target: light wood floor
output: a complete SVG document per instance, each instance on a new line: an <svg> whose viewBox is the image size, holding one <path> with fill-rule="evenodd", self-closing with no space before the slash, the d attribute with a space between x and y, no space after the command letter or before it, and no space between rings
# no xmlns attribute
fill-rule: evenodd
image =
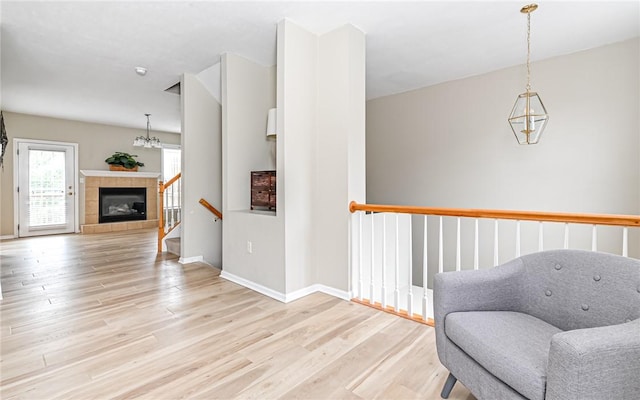
<svg viewBox="0 0 640 400"><path fill-rule="evenodd" d="M447 373L437 359L433 328L322 294L314 294L288 304L283 304L220 278L216 269L203 264L180 265L175 258L155 255L155 231L131 231L116 233L85 235L63 235L4 241L0 244L3 299L0 306L1 364L0 398L5 399L105 399L145 398L256 399L437 399ZM459 382L450 399L475 399Z"/></svg>

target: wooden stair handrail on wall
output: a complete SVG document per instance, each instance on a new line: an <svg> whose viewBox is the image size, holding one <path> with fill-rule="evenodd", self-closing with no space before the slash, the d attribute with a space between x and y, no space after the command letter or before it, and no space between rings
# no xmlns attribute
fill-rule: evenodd
<svg viewBox="0 0 640 400"><path fill-rule="evenodd" d="M443 208L394 205L363 204L352 201L349 206L350 213L359 211L399 213L444 216L499 219L518 220L528 220L532 221L588 224L617 226L640 227L640 215L587 214L528 211L495 210L479 209Z"/></svg>
<svg viewBox="0 0 640 400"><path fill-rule="evenodd" d="M158 222L159 220L158 231L158 253L162 253L162 242L165 237L174 229L181 223L178 221L172 226L165 230L165 224L166 222L164 216L165 216L164 209L164 194L167 189L177 182L181 177L181 173L179 173L164 184L162 181L158 181L159 187L159 215Z"/></svg>
<svg viewBox="0 0 640 400"><path fill-rule="evenodd" d="M202 197L199 201L200 204L202 205L211 212L219 219L222 220L222 213L204 199Z"/></svg>

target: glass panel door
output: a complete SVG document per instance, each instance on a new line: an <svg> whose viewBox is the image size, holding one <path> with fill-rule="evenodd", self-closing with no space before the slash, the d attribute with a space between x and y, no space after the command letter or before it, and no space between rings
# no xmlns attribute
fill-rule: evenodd
<svg viewBox="0 0 640 400"><path fill-rule="evenodd" d="M31 143L27 142L18 142L18 152L19 183L18 190L19 226L19 237L59 233L69 233L74 232L75 222L75 195L74 146Z"/></svg>

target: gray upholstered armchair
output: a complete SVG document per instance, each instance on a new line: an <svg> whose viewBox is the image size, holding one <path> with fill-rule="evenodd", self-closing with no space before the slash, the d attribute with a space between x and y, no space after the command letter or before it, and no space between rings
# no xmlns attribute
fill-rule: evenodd
<svg viewBox="0 0 640 400"><path fill-rule="evenodd" d="M450 372L441 395L446 399L458 379L479 399L640 399L640 261L604 253L572 250L555 250L526 255L494 268L475 271L447 272L436 275L434 283L434 304L437 350L441 362Z"/></svg>

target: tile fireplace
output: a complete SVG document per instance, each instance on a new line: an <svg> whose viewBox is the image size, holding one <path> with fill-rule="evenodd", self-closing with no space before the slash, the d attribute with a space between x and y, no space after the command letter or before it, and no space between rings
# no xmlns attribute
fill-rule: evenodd
<svg viewBox="0 0 640 400"><path fill-rule="evenodd" d="M81 178L81 187L83 186L81 202L81 229L83 233L97 233L158 227L158 180L161 173L151 172L124 172L97 170L81 170L81 176L84 176L84 183ZM100 205L100 190L105 188L118 189L143 189L146 193L144 216L141 212L140 199L125 199L127 203L113 204L107 205L107 214L110 206L115 216L120 221L101 219L101 213L104 214L103 208L104 204Z"/></svg>

